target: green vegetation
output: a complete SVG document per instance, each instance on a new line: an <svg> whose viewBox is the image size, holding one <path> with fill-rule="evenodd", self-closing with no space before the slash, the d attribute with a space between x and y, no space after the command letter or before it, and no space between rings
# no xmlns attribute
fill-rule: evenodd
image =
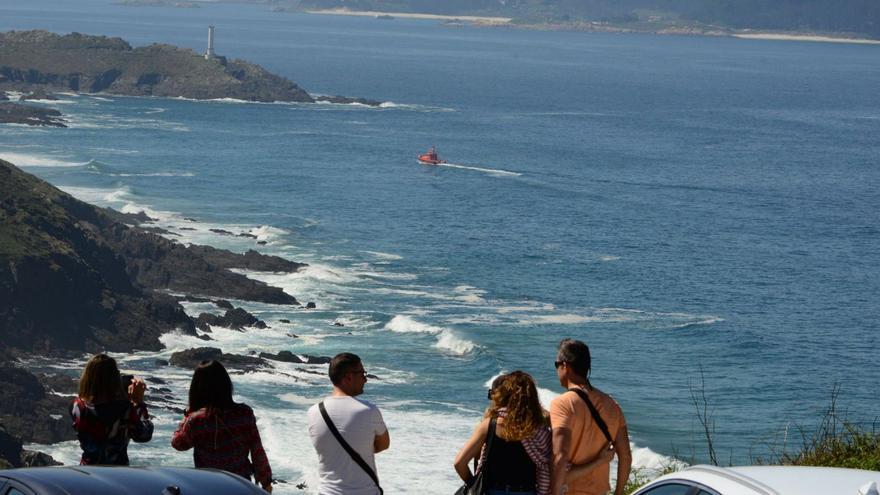
<svg viewBox="0 0 880 495"><path fill-rule="evenodd" d="M758 463L805 466L841 467L880 471L880 434L873 423L870 429L853 422L838 411L837 404L839 389L833 391L830 405L817 427L809 430L801 428L796 428L801 442L793 452L789 452L784 441L780 452L774 452L769 459L757 459Z"/></svg>
<svg viewBox="0 0 880 495"><path fill-rule="evenodd" d="M790 427L785 429L780 446L778 438L770 448L771 454L766 458L753 458L753 463L761 465L775 465L835 467L880 471L880 435L874 423L868 428L851 421L838 409L839 387L832 389L830 404L815 428L794 427L799 442L790 449L788 443ZM691 396L697 418L704 432L711 463L718 466L713 439L715 427L705 390L705 380L701 370L701 380L698 386L691 386ZM660 476L678 471L688 465L683 462L672 461L659 469L633 468L624 493L630 494ZM698 464L698 459L692 458L690 464Z"/></svg>

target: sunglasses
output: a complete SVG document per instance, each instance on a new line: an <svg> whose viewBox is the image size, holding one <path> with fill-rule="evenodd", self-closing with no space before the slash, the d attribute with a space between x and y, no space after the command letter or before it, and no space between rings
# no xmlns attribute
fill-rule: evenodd
<svg viewBox="0 0 880 495"><path fill-rule="evenodd" d="M563 365L567 363L564 361L555 361L554 364L556 369L560 368Z"/></svg>
<svg viewBox="0 0 880 495"><path fill-rule="evenodd" d="M493 390L491 389L490 388L487 392L487 398L488 400L492 400L492 394Z"/></svg>

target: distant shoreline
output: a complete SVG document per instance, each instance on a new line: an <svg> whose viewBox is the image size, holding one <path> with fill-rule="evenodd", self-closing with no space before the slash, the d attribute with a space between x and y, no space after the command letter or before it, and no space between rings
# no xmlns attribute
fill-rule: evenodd
<svg viewBox="0 0 880 495"><path fill-rule="evenodd" d="M744 39L771 40L788 41L801 41L818 42L841 43L880 45L880 40L869 39L865 38L849 38L815 35L783 34L779 33L734 33L729 36Z"/></svg>
<svg viewBox="0 0 880 495"><path fill-rule="evenodd" d="M476 22L482 25L486 24L501 25L510 23L513 18L501 17L477 16L461 16L434 14L408 13L396 12L366 11L358 11L336 8L338 9L306 10L305 12L311 14L338 15L365 17L387 16L403 18L454 21Z"/></svg>
<svg viewBox="0 0 880 495"><path fill-rule="evenodd" d="M633 33L668 35L693 35L697 36L730 37L742 39L780 41L797 41L880 45L880 40L864 38L853 38L813 34L802 34L763 32L749 32L718 29L706 29L683 27L662 28L658 30L644 29L615 25L574 24L570 26L553 24L513 24L513 18L484 16L465 16L396 12L370 11L359 11L342 8L335 9L305 10L310 14L337 15L363 17L394 17L416 19L471 22L476 26L493 27L511 27L541 30L566 30L594 32Z"/></svg>

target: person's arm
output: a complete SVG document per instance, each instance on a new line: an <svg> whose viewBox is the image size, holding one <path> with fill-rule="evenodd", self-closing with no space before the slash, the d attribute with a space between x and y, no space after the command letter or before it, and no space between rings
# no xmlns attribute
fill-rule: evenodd
<svg viewBox="0 0 880 495"><path fill-rule="evenodd" d="M154 425L150 419L148 411L144 401L144 396L146 388L146 384L142 379L134 378L128 388L128 393L132 406L128 419L131 439L136 442L141 443L151 440L154 429Z"/></svg>
<svg viewBox="0 0 880 495"><path fill-rule="evenodd" d="M571 446L571 430L566 427L556 427L552 429L552 448L553 452L551 480L551 495L562 495L563 489L566 482L566 472Z"/></svg>
<svg viewBox="0 0 880 495"><path fill-rule="evenodd" d="M179 451L184 451L193 448L194 442L191 433L191 424L189 416L185 416L183 420L180 423L176 430L172 435L171 444L173 448Z"/></svg>
<svg viewBox="0 0 880 495"><path fill-rule="evenodd" d="M390 435L387 429L384 433L375 436L373 445L374 449L374 453L378 453L388 449L390 446Z"/></svg>
<svg viewBox="0 0 880 495"><path fill-rule="evenodd" d="M474 430L471 436L456 456L454 463L454 467L457 473L464 482L468 484L473 476L468 465L471 459L475 459L479 456L483 446L486 441L490 419L487 418L480 422Z"/></svg>
<svg viewBox="0 0 880 495"><path fill-rule="evenodd" d="M262 445L261 438L256 424L256 420L254 416L250 434L249 442L250 448L250 456L252 461L254 472L254 478L266 492L272 493L272 471L265 451ZM250 413L253 418L253 411Z"/></svg>
<svg viewBox="0 0 880 495"><path fill-rule="evenodd" d="M615 495L623 495L625 487L629 477L632 463L632 457L626 424L624 422L618 430L614 443L616 452L618 457L617 478L615 491Z"/></svg>
<svg viewBox="0 0 880 495"><path fill-rule="evenodd" d="M611 462L615 454L614 450L604 447L596 458L584 464L572 465L565 475L565 483L567 484L575 480L588 475L592 470Z"/></svg>

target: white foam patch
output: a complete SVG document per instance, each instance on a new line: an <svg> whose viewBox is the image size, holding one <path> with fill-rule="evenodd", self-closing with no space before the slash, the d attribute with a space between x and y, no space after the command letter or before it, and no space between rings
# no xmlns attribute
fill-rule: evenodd
<svg viewBox="0 0 880 495"><path fill-rule="evenodd" d="M85 165L89 162L80 162L74 161L66 157L60 157L51 155L39 154L30 154L6 152L0 152L0 158L20 167L80 167Z"/></svg>
<svg viewBox="0 0 880 495"><path fill-rule="evenodd" d="M519 320L519 324L528 325L533 324L537 325L558 324L563 325L576 324L580 324L592 321L592 318L586 316L574 314L561 314L557 315L540 315L532 316Z"/></svg>
<svg viewBox="0 0 880 495"><path fill-rule="evenodd" d="M620 258L619 256L605 255L599 257L599 260L603 262L610 262L619 260Z"/></svg>
<svg viewBox="0 0 880 495"><path fill-rule="evenodd" d="M476 344L459 336L455 332L450 329L431 325L419 322L406 315L397 315L385 325L385 329L399 333L422 333L436 336L437 342L432 346L455 355L464 355L472 352L478 348Z"/></svg>
<svg viewBox="0 0 880 495"><path fill-rule="evenodd" d="M490 175L504 177L517 177L522 175L522 173L499 169L480 167L448 163L441 163L433 166L437 166L451 168L470 170L486 173Z"/></svg>
<svg viewBox="0 0 880 495"><path fill-rule="evenodd" d="M379 252L375 251L363 251L363 252L371 255L379 259L391 261L404 259L400 255L389 253Z"/></svg>

